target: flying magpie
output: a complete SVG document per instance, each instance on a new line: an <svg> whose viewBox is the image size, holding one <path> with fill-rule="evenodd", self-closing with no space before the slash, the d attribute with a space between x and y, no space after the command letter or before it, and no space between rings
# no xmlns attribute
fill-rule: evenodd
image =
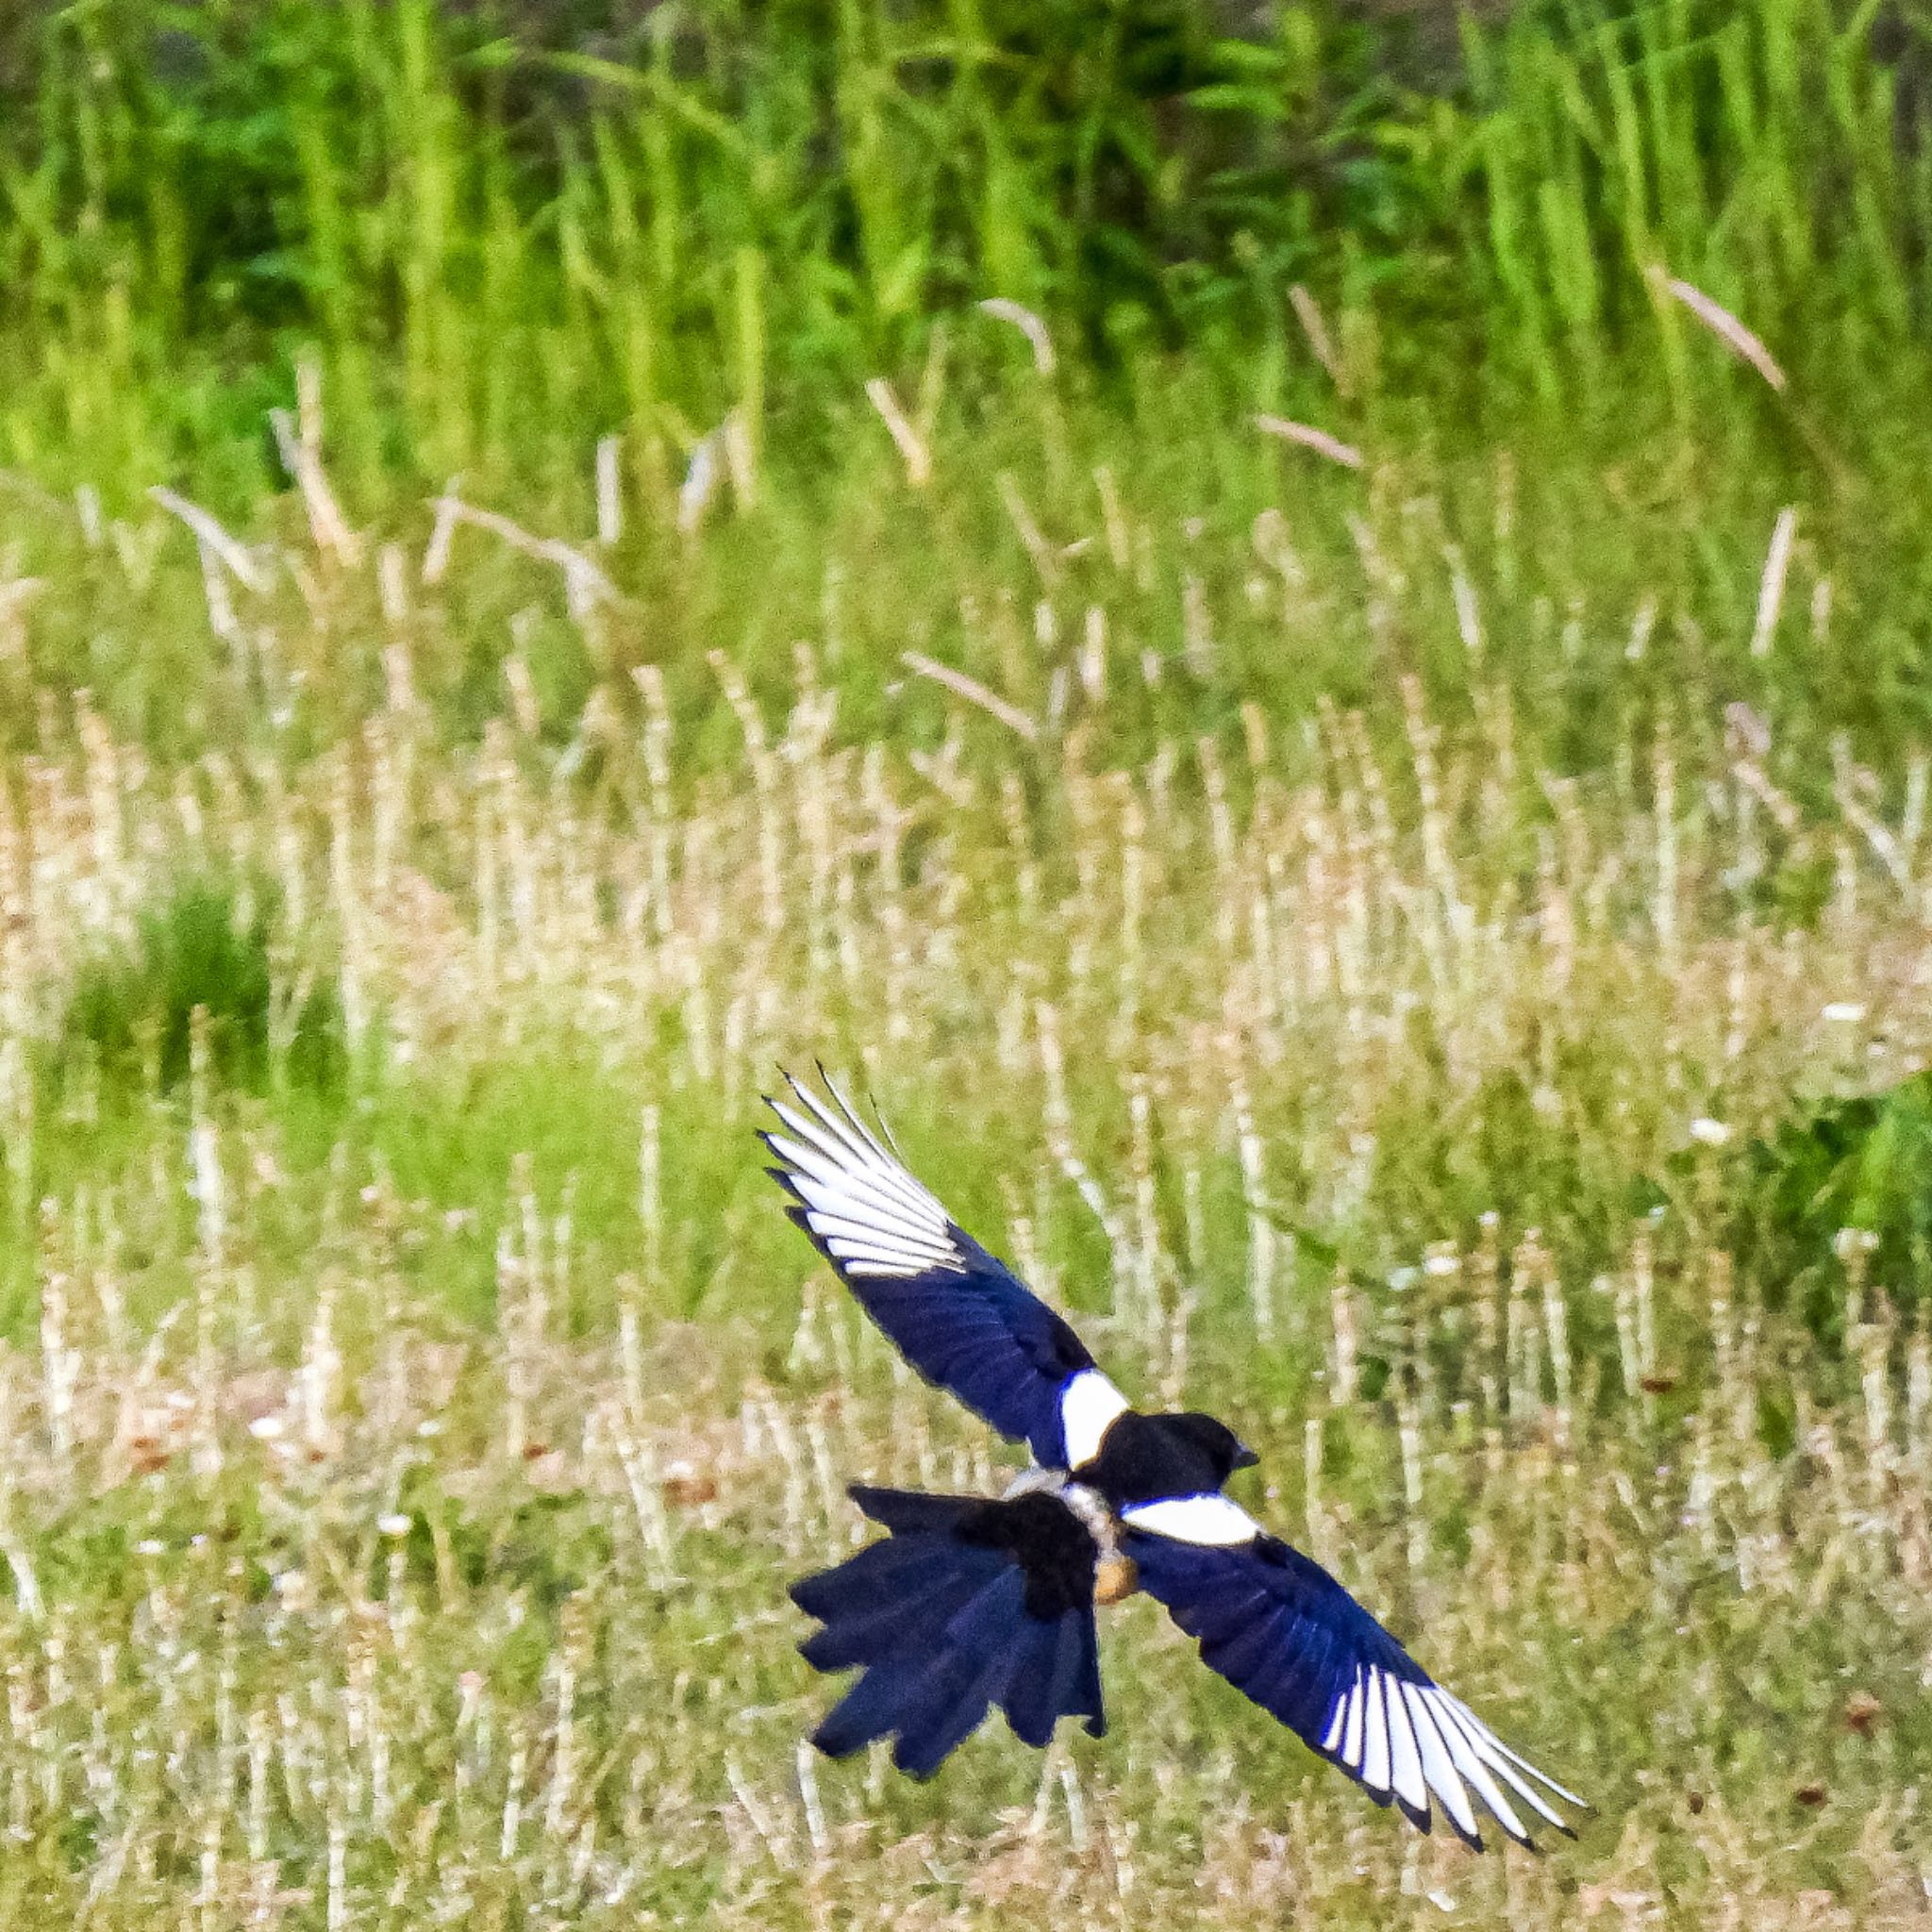
<svg viewBox="0 0 1932 1932"><path fill-rule="evenodd" d="M1513 1840L1532 1844L1524 1812L1574 1836L1555 1802L1585 1803L1527 1762L1441 1686L1320 1565L1271 1534L1221 1491L1232 1474L1257 1459L1228 1427L1209 1415L1140 1413L1101 1372L1071 1326L960 1227L823 1071L824 1096L785 1074L791 1099L767 1098L779 1125L762 1133L796 1222L912 1367L1031 1451L1035 1463L997 1500L854 1486L852 1498L889 1536L792 1588L793 1602L822 1625L800 1648L815 1669L862 1674L816 1731L814 1743L836 1758L892 1733L897 1766L925 1777L998 1706L1023 1741L1044 1746L1060 1716L1079 1716L1095 1737L1105 1730L1093 1608L1141 1589L1164 1605L1210 1666L1364 1788L1428 1831L1436 1803L1462 1839L1480 1849L1478 1801Z"/></svg>

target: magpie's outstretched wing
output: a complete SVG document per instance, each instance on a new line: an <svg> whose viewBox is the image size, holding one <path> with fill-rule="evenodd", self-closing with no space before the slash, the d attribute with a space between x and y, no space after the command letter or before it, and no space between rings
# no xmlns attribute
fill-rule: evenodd
<svg viewBox="0 0 1932 1932"><path fill-rule="evenodd" d="M1433 1681L1390 1634L1321 1566L1266 1532L1231 1500L1217 1494L1168 1498L1123 1509L1123 1550L1137 1564L1140 1585L1167 1607L1183 1631L1198 1639L1203 1660L1365 1788L1377 1804L1395 1802L1423 1831L1430 1829L1432 1795L1460 1836L1480 1849L1481 1841L1472 1791L1513 1840L1533 1842L1516 1805L1574 1836L1551 1799L1584 1804L1505 1744L1454 1695Z"/></svg>
<svg viewBox="0 0 1932 1932"><path fill-rule="evenodd" d="M1041 1465L1074 1468L1095 1454L1108 1425L1128 1407L1068 1324L953 1222L943 1207L889 1149L823 1071L828 1100L786 1075L795 1104L766 1097L783 1127L760 1135L778 1163L769 1170L793 1198L790 1213L914 1369L961 1400L1006 1436L1027 1442Z"/></svg>

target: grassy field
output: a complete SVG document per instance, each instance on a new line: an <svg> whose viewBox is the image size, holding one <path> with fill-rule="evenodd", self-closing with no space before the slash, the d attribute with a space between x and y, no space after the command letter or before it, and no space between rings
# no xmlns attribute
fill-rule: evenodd
<svg viewBox="0 0 1932 1932"><path fill-rule="evenodd" d="M935 255L837 283L840 174L782 115L791 73L740 61L752 12L691 9L715 58L641 68L659 108L522 175L469 125L433 8L345 6L344 71L388 104L346 160L272 115L238 148L224 67L158 147L120 31L175 16L99 8L48 31L34 162L1 167L0 367L0 1926L1912 1926L1932 1924L1932 722L1926 701L1923 159L1909 83L1826 8L1765 0L1719 22L1675 3L1471 38L1457 88L1387 103L1371 128L1414 173L1272 232L1241 303L1101 327L1126 295L1083 269L1060 150L1032 147L1033 270L980 176L921 180ZM1214 1408L1263 1455L1237 1495L1336 1571L1503 1733L1598 1808L1542 1857L1418 1838L1209 1674L1144 1600L1107 1618L1110 1733L1034 1754L990 1727L925 1787L802 1746L834 1688L802 1664L786 1582L860 1540L849 1480L992 1490L1007 1471L987 1433L904 1374L786 1221L751 1134L778 1067L824 1059L865 1087L957 1216L1069 1310L1131 1395ZM989 130L1046 140L1041 106L913 89L898 13L841 10L846 134L995 158ZM766 226L691 269L687 248L762 153ZM222 154L283 184L241 240L211 215ZM593 274L630 194L662 213L647 276ZM1245 259L1231 230L1158 287L1198 291ZM273 301L208 265L282 250Z"/></svg>
<svg viewBox="0 0 1932 1932"><path fill-rule="evenodd" d="M308 538L291 505L226 560L161 509L98 534L45 504L47 560L13 617L12 676L63 630L141 653L194 742L157 752L83 694L19 712L5 837L6 1436L2 1899L22 1923L1623 1923L1918 1924L1925 1916L1932 1358L1919 1306L1874 1282L1858 1239L1753 1236L1768 1149L1825 1095L1890 1088L1925 1055L1924 757L1890 787L1841 753L1822 797L1757 714L1605 702L1617 747L1585 777L1550 762L1532 702L1483 669L1491 630L1539 625L1529 527L1520 589L1461 577L1396 458L1356 483L1357 569L1291 536L1310 481L1285 474L1273 514L1193 532L1130 471L1070 483L1031 561L997 538L890 541L826 573L790 657L676 706L648 662L558 703L560 639L595 668L653 608L604 579L595 543L531 559L487 528ZM929 1788L800 1755L826 1689L796 1659L785 1580L855 1541L849 1478L992 1485L986 1436L896 1370L783 1218L750 1138L760 1087L817 1053L862 1076L954 1208L1074 1310L1132 1391L1214 1406L1265 1454L1245 1497L1360 1588L1484 1711L1599 1804L1579 1843L1540 1860L1416 1840L1208 1676L1143 1605L1110 1619L1113 1735L1036 1759L1002 1734L978 1740ZM1237 705L1235 664L1341 647L1328 614L1378 600L1388 638L1466 663L1459 708L1386 657L1359 707ZM902 586L985 559L972 614L1005 694L846 669ZM879 523L991 525L1001 497L958 455ZM725 532L691 540L676 623L743 566ZM1813 653L1819 567L1794 566L1775 650ZM450 726L480 632L504 679L468 741ZM1177 581L1199 635L1136 616Z"/></svg>

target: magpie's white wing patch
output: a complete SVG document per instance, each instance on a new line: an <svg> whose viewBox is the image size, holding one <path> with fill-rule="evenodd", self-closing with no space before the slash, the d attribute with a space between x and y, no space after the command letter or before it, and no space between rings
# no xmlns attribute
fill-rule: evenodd
<svg viewBox="0 0 1932 1932"><path fill-rule="evenodd" d="M1442 1721L1441 1727L1457 1767L1482 1790L1481 1781L1474 1773L1478 1769L1506 1783L1526 1806L1546 1822L1568 1833L1572 1828L1541 1793L1583 1808L1587 1802L1547 1775L1505 1743L1455 1695L1441 1686L1431 1685L1431 1707ZM1483 1790L1485 1803L1497 1809L1488 1791Z"/></svg>
<svg viewBox="0 0 1932 1932"><path fill-rule="evenodd" d="M1502 1742L1458 1698L1430 1679L1395 1640L1319 1565L1264 1532L1237 1506L1221 1496L1188 1496L1123 1509L1125 1552L1136 1562L1141 1586L1168 1607L1183 1629L1199 1640L1205 1661L1362 1785L1381 1804L1395 1803L1424 1830L1437 1805L1461 1837L1480 1846L1478 1804L1515 1840L1531 1843L1525 1814L1568 1833L1572 1828L1556 1805L1584 1803Z"/></svg>
<svg viewBox="0 0 1932 1932"><path fill-rule="evenodd" d="M1391 1793L1391 1768L1392 1757L1386 1699L1387 1684L1386 1674L1375 1670L1366 1671L1363 1690L1365 1738L1362 1780L1369 1790L1386 1803Z"/></svg>
<svg viewBox="0 0 1932 1932"><path fill-rule="evenodd" d="M1554 1797L1580 1807L1585 1802L1513 1753L1456 1697L1435 1683L1401 1676L1378 1665L1359 1666L1353 1682L1339 1697L1318 1747L1380 1798L1395 1797L1411 1815L1424 1811L1432 1795L1465 1838L1479 1840L1478 1821L1471 1800L1472 1790L1511 1838L1529 1844L1529 1834L1504 1786L1541 1820L1568 1832L1568 1823L1549 1803Z"/></svg>
<svg viewBox="0 0 1932 1932"><path fill-rule="evenodd" d="M807 1088L793 1088L807 1113L775 1099L770 1103L788 1131L767 1135L767 1143L787 1168L786 1178L802 1204L804 1224L846 1273L869 1278L909 1278L935 1270L966 1273L967 1261L954 1236L951 1218L937 1198L881 1143L830 1079L825 1082L839 1107L836 1113Z"/></svg>
<svg viewBox="0 0 1932 1932"><path fill-rule="evenodd" d="M1457 1830L1466 1836L1476 1836L1476 1821L1467 1792L1457 1774L1436 1716L1424 1696L1424 1687L1406 1682L1400 1687L1419 1749L1419 1773L1427 1789L1445 1807Z"/></svg>
<svg viewBox="0 0 1932 1932"><path fill-rule="evenodd" d="M1329 1724L1318 1745L1379 1796L1398 1796L1410 1810L1425 1807L1432 1791L1466 1836L1476 1832L1475 1818L1427 1696L1435 1687L1412 1684L1375 1665L1357 1666L1353 1681L1337 1698Z"/></svg>

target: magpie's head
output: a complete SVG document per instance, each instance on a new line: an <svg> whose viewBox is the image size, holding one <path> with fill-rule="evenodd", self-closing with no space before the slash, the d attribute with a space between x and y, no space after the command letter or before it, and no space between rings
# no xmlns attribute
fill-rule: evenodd
<svg viewBox="0 0 1932 1932"><path fill-rule="evenodd" d="M1259 1457L1217 1418L1200 1412L1185 1412L1168 1418L1171 1426L1207 1457L1213 1468L1218 1483L1224 1483L1233 1472L1256 1465Z"/></svg>

